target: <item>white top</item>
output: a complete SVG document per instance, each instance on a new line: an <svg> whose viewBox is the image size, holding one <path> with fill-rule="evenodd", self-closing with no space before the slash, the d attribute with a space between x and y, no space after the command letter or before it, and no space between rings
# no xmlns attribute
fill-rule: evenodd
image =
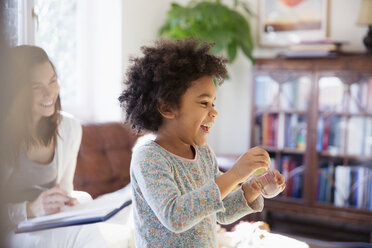
<svg viewBox="0 0 372 248"><path fill-rule="evenodd" d="M58 128L57 142L56 149L54 154L57 166L57 174L56 183L61 185L60 187L70 193L73 189L73 179L75 171L77 157L80 146L82 135L82 128L79 122L70 115L65 113L61 112L62 117L61 122ZM8 212L10 221L13 225L17 225L19 222L27 219L26 205L26 201L14 204L8 204ZM4 181L5 185L8 185L8 181L13 174L14 168L8 168L4 175Z"/></svg>

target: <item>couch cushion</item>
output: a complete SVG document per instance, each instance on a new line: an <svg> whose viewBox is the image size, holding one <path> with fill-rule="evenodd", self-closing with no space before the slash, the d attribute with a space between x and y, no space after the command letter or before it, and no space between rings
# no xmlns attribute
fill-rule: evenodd
<svg viewBox="0 0 372 248"><path fill-rule="evenodd" d="M130 180L129 170L132 151L132 148L138 137L130 127L117 122L110 122L112 123L92 124L83 125L83 132L82 141L79 152L74 180L74 186L75 190L80 190L85 191L91 194L93 198L105 193L111 192L121 188L128 184Z"/></svg>

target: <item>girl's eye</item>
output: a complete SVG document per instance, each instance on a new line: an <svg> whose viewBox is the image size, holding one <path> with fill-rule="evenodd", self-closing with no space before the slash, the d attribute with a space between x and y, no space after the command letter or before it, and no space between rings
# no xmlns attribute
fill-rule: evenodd
<svg viewBox="0 0 372 248"><path fill-rule="evenodd" d="M56 80L53 80L49 83L52 84L53 84L57 82Z"/></svg>
<svg viewBox="0 0 372 248"><path fill-rule="evenodd" d="M200 104L207 106L208 106L209 103L207 102L203 102ZM215 107L215 104L213 103L210 105L213 107Z"/></svg>

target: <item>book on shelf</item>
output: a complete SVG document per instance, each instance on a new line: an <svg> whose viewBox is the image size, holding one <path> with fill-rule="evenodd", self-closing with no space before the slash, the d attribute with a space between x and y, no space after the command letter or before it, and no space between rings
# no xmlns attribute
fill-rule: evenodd
<svg viewBox="0 0 372 248"><path fill-rule="evenodd" d="M337 112L345 112L346 108L346 98L347 94L345 94L345 86L339 78L333 77L331 78L327 77L323 77L319 79L319 84L318 107L319 111L323 111L330 112L330 111Z"/></svg>
<svg viewBox="0 0 372 248"><path fill-rule="evenodd" d="M276 114L272 114L264 113L262 116L262 138L261 145L266 146L276 147L277 146L278 126L278 115Z"/></svg>
<svg viewBox="0 0 372 248"><path fill-rule="evenodd" d="M348 198L350 191L350 176L349 178L350 171L350 167L348 166L337 166L335 170L335 190L334 201L334 205L341 207L348 206Z"/></svg>
<svg viewBox="0 0 372 248"><path fill-rule="evenodd" d="M364 98L365 102L364 102L366 109L367 113L372 113L372 79L369 79L369 80L365 82L365 85L363 90L366 92L366 97Z"/></svg>
<svg viewBox="0 0 372 248"><path fill-rule="evenodd" d="M285 196L290 196L290 193L289 193L292 189L292 180L293 179L289 178L290 168L291 161L289 157L288 156L284 156L282 159L281 173L282 173L285 178L286 182L286 187L283 192L282 194Z"/></svg>
<svg viewBox="0 0 372 248"><path fill-rule="evenodd" d="M372 80L370 80L365 82L359 83L355 83L350 85L350 93L349 95L350 99L349 112L352 113L372 113Z"/></svg>
<svg viewBox="0 0 372 248"><path fill-rule="evenodd" d="M304 41L297 43L291 44L286 51L281 54L283 56L289 58L306 58L329 57L336 57L341 51L341 47L344 42L335 41L329 40L319 40L315 41Z"/></svg>
<svg viewBox="0 0 372 248"><path fill-rule="evenodd" d="M325 125L324 118L321 116L320 116L317 121L317 137L316 150L317 152L321 152L323 149L323 141L324 129L325 131L324 126Z"/></svg>
<svg viewBox="0 0 372 248"><path fill-rule="evenodd" d="M306 116L303 114L286 114L282 112L278 113L264 113L256 118L255 123L255 129L257 140L255 137L255 145L261 145L271 147L275 147L279 149L284 149L286 148L302 150L302 151L306 149L306 131L307 133Z"/></svg>
<svg viewBox="0 0 372 248"><path fill-rule="evenodd" d="M348 119L337 115L328 115L327 117L319 116L317 122L317 139L316 150L319 152L326 151L332 154L343 154L345 151L347 155L357 155L372 156L372 117L357 116L353 116ZM345 136L347 128L348 132L348 136ZM345 149L346 141L347 143L346 151Z"/></svg>
<svg viewBox="0 0 372 248"><path fill-rule="evenodd" d="M278 133L277 140L277 145L278 149L283 149L285 144L285 115L284 113L280 113L278 117L278 128L277 135Z"/></svg>
<svg viewBox="0 0 372 248"><path fill-rule="evenodd" d="M363 137L365 137L363 127L364 118L362 117L356 116L358 117L351 117L349 120L348 127L349 129L347 141L348 141L347 152L350 155L359 155L363 154Z"/></svg>
<svg viewBox="0 0 372 248"><path fill-rule="evenodd" d="M256 78L254 90L254 104L256 108L260 109L264 109L269 107L270 109L291 110L296 110L305 111L307 108L309 97L309 93L311 84L308 77L301 77L297 79L293 79L283 83L279 87L279 83L275 81L271 77L267 76L260 76Z"/></svg>
<svg viewBox="0 0 372 248"><path fill-rule="evenodd" d="M279 88L278 83L268 76L260 76L256 78L255 88L254 90L255 94L254 101L256 107L265 108L269 107L272 108L278 107L275 100L277 93L278 95Z"/></svg>
<svg viewBox="0 0 372 248"><path fill-rule="evenodd" d="M302 189L303 179L303 175L301 174L295 174L293 177L293 197L296 198L301 198L302 196Z"/></svg>
<svg viewBox="0 0 372 248"><path fill-rule="evenodd" d="M273 170L278 169L278 164L277 166L276 161L274 157L270 157L270 169Z"/></svg>
<svg viewBox="0 0 372 248"><path fill-rule="evenodd" d="M67 226L87 224L105 221L123 209L131 204L131 190L129 185L122 189L114 192L103 195L91 201L73 206L66 206L60 213L53 214L34 218L20 222L15 231L17 233L29 232L47 229Z"/></svg>
<svg viewBox="0 0 372 248"><path fill-rule="evenodd" d="M324 124L324 129L322 137L323 139L321 145L322 143L322 150L324 151L328 150L329 138L330 121L330 119L328 116L326 119L325 117Z"/></svg>
<svg viewBox="0 0 372 248"><path fill-rule="evenodd" d="M287 114L285 117L284 136L285 138L284 143L287 148L303 150L306 148L306 116L304 115L292 114Z"/></svg>
<svg viewBox="0 0 372 248"><path fill-rule="evenodd" d="M304 41L297 43L292 44L289 46L289 50L294 51L330 51L339 52L341 51L341 47L344 43L344 42L329 40L318 40L314 41Z"/></svg>
<svg viewBox="0 0 372 248"><path fill-rule="evenodd" d="M365 80L347 85L343 84L341 80L335 76L331 78L321 78L319 81L319 100L318 104L319 108L319 111L330 112L334 112L356 114L372 114L372 80ZM332 97L328 96L332 95Z"/></svg>
<svg viewBox="0 0 372 248"><path fill-rule="evenodd" d="M290 115L286 115L286 123L285 128L286 126L285 133L285 147L290 148L296 148L297 142L297 137L298 119L298 115L296 114L292 114Z"/></svg>
<svg viewBox="0 0 372 248"><path fill-rule="evenodd" d="M361 209L365 209L372 210L372 168L367 166L356 166L358 165L350 166L340 165L335 167L334 174L335 181L334 202L335 205L341 207L355 207ZM318 182L318 187L321 187Z"/></svg>
<svg viewBox="0 0 372 248"><path fill-rule="evenodd" d="M332 203L334 202L334 163L330 162L327 167L321 168L318 169L318 175L317 194L317 200L321 202Z"/></svg>
<svg viewBox="0 0 372 248"><path fill-rule="evenodd" d="M280 54L280 56L282 56L286 58L328 58L337 57L338 55L338 53L337 52L329 51L292 51L288 50L290 51L286 51Z"/></svg>
<svg viewBox="0 0 372 248"><path fill-rule="evenodd" d="M269 126L268 122L269 114L265 113L264 113L262 117L262 139L261 144L265 146L269 145L268 144L268 135L269 131L268 131L269 129L268 124Z"/></svg>
<svg viewBox="0 0 372 248"><path fill-rule="evenodd" d="M297 159L294 158L290 156L283 156L281 160L281 163L278 169L284 176L286 181L286 187L282 194L283 196L297 198L301 198L302 196L303 180L303 170L304 166L299 164Z"/></svg>
<svg viewBox="0 0 372 248"><path fill-rule="evenodd" d="M305 80L301 78L300 79L283 83L281 88L280 103L280 108L284 110L294 110L292 109L301 110L305 110L307 107L307 103L308 95L310 84Z"/></svg>

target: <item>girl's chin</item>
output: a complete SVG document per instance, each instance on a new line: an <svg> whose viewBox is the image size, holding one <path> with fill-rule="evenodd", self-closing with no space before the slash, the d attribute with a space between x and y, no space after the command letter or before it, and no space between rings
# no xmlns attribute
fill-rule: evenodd
<svg viewBox="0 0 372 248"><path fill-rule="evenodd" d="M198 146L202 146L206 144L207 142L207 140L205 139L201 140L199 140L196 145Z"/></svg>

